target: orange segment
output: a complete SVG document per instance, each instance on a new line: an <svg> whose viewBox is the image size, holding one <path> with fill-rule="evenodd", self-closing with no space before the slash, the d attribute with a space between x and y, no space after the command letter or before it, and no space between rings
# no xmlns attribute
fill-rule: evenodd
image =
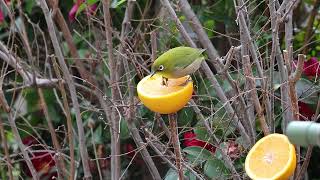
<svg viewBox="0 0 320 180"><path fill-rule="evenodd" d="M153 77L147 76L138 83L137 88L138 95L143 104L152 111L157 112L163 114L168 114L176 112L183 108L188 102L191 99L193 90L193 84L190 80L187 84L184 84L190 76L187 76L176 79L169 79L167 85L168 86L162 85L162 76L155 74Z"/></svg>
<svg viewBox="0 0 320 180"><path fill-rule="evenodd" d="M245 165L245 170L249 177L255 180L287 180L293 173L295 169L296 165L296 155L294 146L291 144L286 136L281 134L271 134L266 136L258 141L252 148L248 154L246 158Z"/></svg>

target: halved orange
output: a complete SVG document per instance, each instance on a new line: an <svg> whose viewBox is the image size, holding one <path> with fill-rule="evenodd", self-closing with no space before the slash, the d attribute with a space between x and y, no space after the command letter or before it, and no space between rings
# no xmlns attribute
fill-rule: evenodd
<svg viewBox="0 0 320 180"><path fill-rule="evenodd" d="M288 180L289 178L294 172L296 165L296 154L294 146L288 140L287 136L280 134L271 134L264 137L257 142L252 148L249 152L246 158L245 165L245 170L249 177L255 180Z"/></svg>
<svg viewBox="0 0 320 180"><path fill-rule="evenodd" d="M185 82L188 80L189 76L184 77L176 79L168 79L167 85L163 85L162 80L162 76L156 74L151 77L147 76L140 81L137 86L137 91L139 98L144 105L151 110L158 113L163 114L168 114L176 112L183 108L188 102L191 99L193 91L193 85L192 81Z"/></svg>

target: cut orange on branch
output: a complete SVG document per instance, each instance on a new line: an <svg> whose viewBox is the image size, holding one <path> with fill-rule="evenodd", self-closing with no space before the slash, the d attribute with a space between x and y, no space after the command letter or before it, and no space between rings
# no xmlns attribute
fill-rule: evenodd
<svg viewBox="0 0 320 180"><path fill-rule="evenodd" d="M192 80L187 82L189 76L184 77L176 79L168 79L167 85L163 85L162 80L162 76L156 74L150 78L150 75L145 77L138 83L137 88L138 95L143 104L148 108L153 111L162 114L168 114L176 112L183 108L188 102L192 98L193 86Z"/></svg>
<svg viewBox="0 0 320 180"><path fill-rule="evenodd" d="M257 142L252 148L248 154L246 158L245 165L245 170L249 177L255 180L287 180L293 173L295 169L296 165L296 154L294 146L291 144L286 136L281 134L271 134L264 137Z"/></svg>

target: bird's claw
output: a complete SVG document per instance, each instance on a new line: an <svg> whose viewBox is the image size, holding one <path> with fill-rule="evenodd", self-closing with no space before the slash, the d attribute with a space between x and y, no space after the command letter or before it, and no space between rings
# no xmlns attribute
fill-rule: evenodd
<svg viewBox="0 0 320 180"><path fill-rule="evenodd" d="M168 78L162 77L162 85L164 86L168 86Z"/></svg>
<svg viewBox="0 0 320 180"><path fill-rule="evenodd" d="M189 76L186 81L179 85L180 86L185 86L190 82L192 82L192 80L190 76Z"/></svg>

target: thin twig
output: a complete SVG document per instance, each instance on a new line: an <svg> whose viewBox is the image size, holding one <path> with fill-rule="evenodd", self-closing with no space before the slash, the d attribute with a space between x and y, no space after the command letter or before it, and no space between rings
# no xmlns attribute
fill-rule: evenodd
<svg viewBox="0 0 320 180"><path fill-rule="evenodd" d="M104 20L106 37L107 41L108 55L109 67L110 75L111 97L114 103L115 102L116 102L118 98L118 90L116 86L117 80L117 64L114 58L113 53L112 30L111 24L110 5L110 0L104 0L103 3ZM119 128L119 122L117 113L115 108L111 108L111 142L111 179L114 180L118 180L120 176L120 171L121 165L120 158L119 153L120 155L120 139L118 138Z"/></svg>
<svg viewBox="0 0 320 180"><path fill-rule="evenodd" d="M152 31L150 34L151 38L151 42L152 56L151 54L152 58L152 62L156 59L157 55L157 36L156 31Z"/></svg>
<svg viewBox="0 0 320 180"><path fill-rule="evenodd" d="M90 73L86 70L82 61L79 61L80 57L76 46L73 40L73 38L69 28L60 9L58 7L57 9L58 0L47 0L49 7L53 9L54 14L53 17L61 31L63 36L66 41L67 44L70 51L71 56L75 61L75 66L79 72L80 76L87 81L91 82L90 83L95 85L96 83L94 80L93 76L90 76Z"/></svg>
<svg viewBox="0 0 320 180"><path fill-rule="evenodd" d="M273 0L269 0L269 9L271 18L272 40L272 50L271 55L270 57L273 62L277 59L277 63L280 74L280 84L284 84L280 87L281 95L281 105L283 113L283 126L285 130L287 123L292 120L290 112L288 107L290 103L289 102L289 98L287 88L288 90L288 84L286 83L288 80L288 76L287 71L285 67L283 57L281 53L281 51L279 39L279 27L282 22L280 18L280 14L276 11L275 7L275 3ZM274 66L270 66L270 70L272 73ZM273 92L273 83L271 80L271 89ZM274 125L272 131L273 133L274 131ZM273 79L273 76L269 77Z"/></svg>
<svg viewBox="0 0 320 180"><path fill-rule="evenodd" d="M252 144L250 137L247 133L245 129L239 120L233 108L225 94L223 90L210 68L206 62L203 62L201 68L204 72L208 79L211 83L217 94L217 95L223 104L225 104L225 108L230 118L234 119L233 120L232 122L234 126L238 128L246 143L251 144ZM189 45L190 46L196 48L195 44L192 40L183 26L181 22L178 18L169 1L167 0L161 0L162 5L167 8L171 17L174 21L181 34L185 40Z"/></svg>
<svg viewBox="0 0 320 180"><path fill-rule="evenodd" d="M246 82L247 80L250 89L251 89L249 93L252 98L250 100L254 101L252 103L254 106L256 110L258 116L259 122L260 120L260 125L265 136L269 134L270 134L270 132L264 116L262 108L260 104L256 88L255 82L252 71L250 63L250 58L248 55L243 57L244 67L244 73L246 77Z"/></svg>
<svg viewBox="0 0 320 180"><path fill-rule="evenodd" d="M29 169L32 176L33 180L38 180L39 178L39 176L32 163L25 146L23 143L19 134L19 132L15 122L14 116L11 108L7 111L6 111L8 114L8 118L9 124L12 130L13 136L14 134L15 139L17 142L19 148L22 153L24 160L26 163ZM0 102L4 103L5 104L4 107L8 107L9 106L6 100L7 99L1 99L1 101ZM2 87L0 90L1 91L2 91ZM2 98L2 96L0 96L0 98Z"/></svg>
<svg viewBox="0 0 320 180"><path fill-rule="evenodd" d="M7 140L5 133L5 130L3 124L2 118L0 116L0 131L2 144L4 148L5 158L6 163L7 165L8 171L8 175L10 180L13 180L12 167L12 162L10 157L8 145Z"/></svg>
<svg viewBox="0 0 320 180"><path fill-rule="evenodd" d="M262 64L261 66L262 59L260 55L259 56L259 51L252 38L246 22L246 13L243 9L239 9L236 3L234 1L234 3L238 16L239 27L241 27L243 33L240 34L240 36L243 36L243 40L248 44L249 50L253 60L255 63L260 81L261 81L262 89L266 91L267 89L267 85L264 73L263 74ZM266 110L266 114L267 120L270 124L273 120L272 118L271 120L271 104L269 100L269 96L266 92L265 94L264 103ZM238 4L241 6L245 6L241 0L242 4Z"/></svg>
<svg viewBox="0 0 320 180"><path fill-rule="evenodd" d="M38 87L51 87L56 85L56 83L60 80L56 79L49 79L34 77L34 74L25 70L16 58L12 55L11 54L7 47L1 42L0 43L0 58L10 65L13 68L19 73L22 78L24 83L27 86L25 87L31 86L35 84L37 84ZM34 81L35 79L35 83Z"/></svg>
<svg viewBox="0 0 320 180"><path fill-rule="evenodd" d="M300 78L303 70L303 64L305 60L305 55L299 54L298 57L298 64L296 69L295 72L290 75L289 80L289 93L291 101L292 109L294 120L299 120L299 115L298 100L295 87L296 83Z"/></svg>
<svg viewBox="0 0 320 180"><path fill-rule="evenodd" d="M81 118L79 104L77 98L76 91L74 83L67 66L65 62L63 54L55 32L54 24L47 5L45 1L46 0L39 0L41 8L44 14L47 24L50 37L59 63L70 92L72 101L74 107L77 124L78 129L79 141L79 147L84 173L84 179L88 179L87 180L92 178L88 162L89 159L85 141L85 137L84 132L83 123Z"/></svg>
<svg viewBox="0 0 320 180"><path fill-rule="evenodd" d="M44 114L48 124L48 128L51 136L54 147L56 149L58 157L57 159L58 161L57 165L58 175L59 178L62 179L65 177L65 173L64 172L66 169L62 156L60 155L61 153L61 147L58 141L57 135L56 135L55 131L51 118L50 119L48 108L46 103L45 100L43 92L41 88L37 88L38 93L40 100L40 106L43 111Z"/></svg>
<svg viewBox="0 0 320 180"><path fill-rule="evenodd" d="M204 116L199 108L193 100L190 100L190 104L191 104L195 112L199 117L202 122L203 120L203 122L208 133L212 138L213 142L213 145L217 147L219 146L219 140L214 133L214 132L211 128L209 124L208 119L204 117ZM221 151L222 158L226 164L228 169L231 171L233 178L234 179L239 180L241 179L234 165L234 164L230 158L225 151Z"/></svg>
<svg viewBox="0 0 320 180"><path fill-rule="evenodd" d="M320 6L320 2L319 0L315 0L317 1L314 1L313 8L309 16L307 24L306 31L305 31L306 33L304 37L304 44L303 42L304 49L302 50L303 54L307 54L309 49L309 47L307 45L311 39L311 36L313 32L313 27L316 15L318 14L318 10ZM287 16L290 17L290 16L291 15Z"/></svg>
<svg viewBox="0 0 320 180"><path fill-rule="evenodd" d="M305 60L305 55L299 54L298 57L298 65L294 73L291 74L289 78L289 94L291 103L293 120L299 120L299 111L297 94L295 89L296 83L299 79L301 75L303 68L303 64ZM297 162L301 161L300 160L301 153L300 151L300 147L298 146L296 146L297 156ZM297 176L299 171L301 170L300 164L298 164L295 172L295 176Z"/></svg>
<svg viewBox="0 0 320 180"><path fill-rule="evenodd" d="M73 133L72 120L70 110L66 93L63 83L60 80L59 82L59 89L61 93L62 97L63 105L64 110L67 121L67 134L69 145L70 164L70 173L69 171L70 176L68 178L69 180L73 180L75 175L75 162L74 143L74 137ZM61 79L61 74L56 61L54 57L52 57L53 66L55 71L56 76L60 79Z"/></svg>
<svg viewBox="0 0 320 180"><path fill-rule="evenodd" d="M169 114L168 116L170 129L171 131L171 141L174 149L176 165L178 170L179 180L183 180L184 178L183 173L183 169L181 165L181 159L182 161L180 146L178 135L177 120L177 115L175 114Z"/></svg>
<svg viewBox="0 0 320 180"><path fill-rule="evenodd" d="M309 166L310 159L312 154L313 146L308 146L306 154L305 159L300 169L300 171L298 171L297 175L295 179L295 180L299 180L303 179L302 177L304 176L307 170L308 164Z"/></svg>
<svg viewBox="0 0 320 180"><path fill-rule="evenodd" d="M131 26L130 25L131 18L135 1L129 0L127 3L127 8L125 13L125 17L122 24L122 30L120 38L121 43L120 50L121 54L124 54L124 56L121 56L122 64L124 65L124 69L126 73L127 83L129 94L129 113L127 113L126 119L128 123L128 128L131 133L133 139L138 148L141 148L140 153L148 168L153 179L157 180L161 180L161 178L160 174L151 157L147 149L146 148L142 138L139 133L139 131L136 126L134 122L135 122L135 113L136 113L134 105L135 104L134 99L135 94L134 93L134 87L132 81L133 77L130 71L129 62L128 64L129 59L135 59L135 58L129 50L130 49L127 45L126 40L124 40L128 38L128 34Z"/></svg>

